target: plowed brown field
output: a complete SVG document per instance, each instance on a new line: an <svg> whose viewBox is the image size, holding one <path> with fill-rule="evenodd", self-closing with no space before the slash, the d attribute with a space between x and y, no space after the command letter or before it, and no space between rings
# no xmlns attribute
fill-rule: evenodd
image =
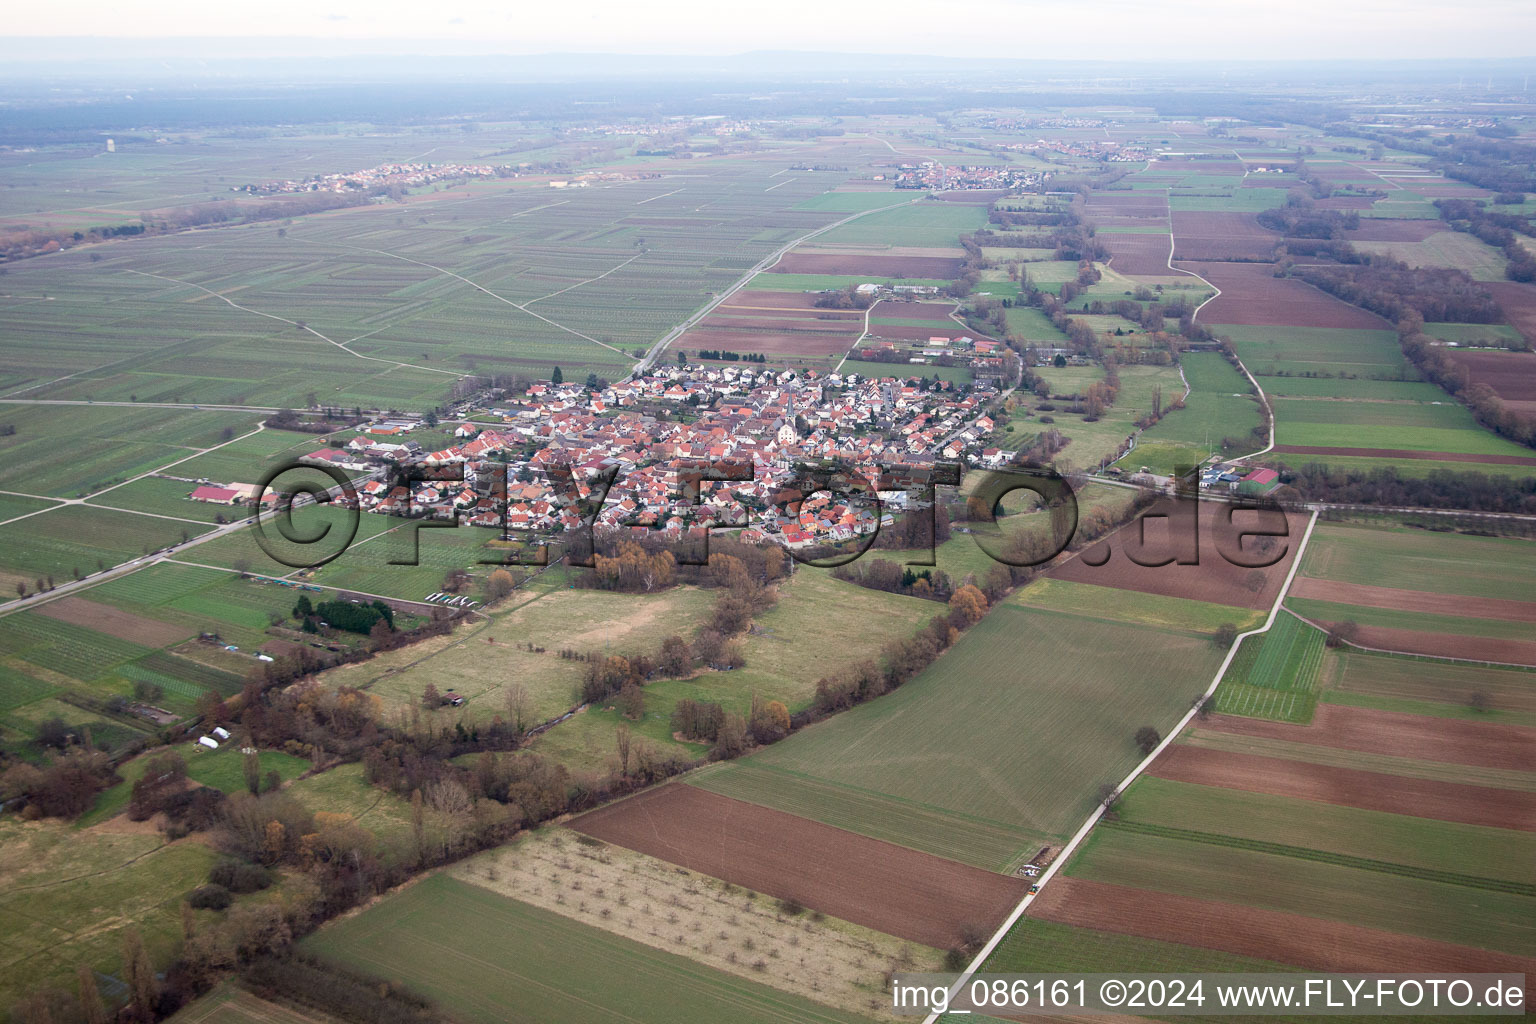
<svg viewBox="0 0 1536 1024"><path fill-rule="evenodd" d="M1194 260L1269 259L1281 235L1259 225L1253 213L1173 211L1172 224L1175 241L1175 260Z"/></svg>
<svg viewBox="0 0 1536 1024"><path fill-rule="evenodd" d="M1411 219L1362 218L1358 229L1344 232L1345 241L1375 241L1392 242L1396 241L1413 242L1422 241L1430 235L1447 230L1447 223L1441 220Z"/></svg>
<svg viewBox="0 0 1536 1024"><path fill-rule="evenodd" d="M1319 327L1362 329L1385 329L1391 326L1376 315L1337 299L1296 279L1273 277L1273 265L1262 263L1187 262L1180 264L1181 269L1192 271L1221 289L1222 293L1201 311L1202 322L1241 325Z"/></svg>
<svg viewBox="0 0 1536 1024"><path fill-rule="evenodd" d="M1509 323L1518 330L1529 344L1536 346L1536 284L1507 281L1497 281L1484 284L1494 296Z"/></svg>
<svg viewBox="0 0 1536 1024"><path fill-rule="evenodd" d="M1170 242L1168 234L1122 233L1100 233L1096 238L1110 249L1112 256L1110 267L1122 275L1165 276L1170 273L1167 263L1170 251Z"/></svg>
<svg viewBox="0 0 1536 1024"><path fill-rule="evenodd" d="M1536 622L1536 602L1445 595L1428 592L1299 577L1294 581L1288 596L1379 608L1521 622Z"/></svg>
<svg viewBox="0 0 1536 1024"><path fill-rule="evenodd" d="M1289 537L1274 540L1285 549L1285 555L1273 565L1260 570L1233 564L1218 549L1218 538L1233 535L1256 520L1254 513L1236 513L1232 526L1219 525L1217 517L1228 507L1219 503L1199 502L1198 564L1141 565L1132 560L1131 553L1143 562L1154 562L1170 553L1172 532L1184 535L1186 519L1174 525L1164 516L1145 518L1144 543L1138 519L1050 571L1053 576L1071 581L1248 608L1266 609L1272 605L1285 576L1297 543L1305 531L1306 515L1288 514ZM1249 583L1253 572L1261 573L1265 582L1255 590ZM1169 503L1161 501L1150 512L1165 512Z"/></svg>
<svg viewBox="0 0 1536 1024"><path fill-rule="evenodd" d="M1515 352L1496 350L1465 350L1443 349L1457 365L1466 368L1470 382L1488 384L1500 398L1520 412L1536 413L1536 354L1529 352Z"/></svg>
<svg viewBox="0 0 1536 1024"><path fill-rule="evenodd" d="M1031 905L1030 915L1080 927L1214 949L1327 972L1400 973L1420 971L1536 974L1536 959L1485 950L1300 915L1148 891L1067 877L1054 879Z"/></svg>
<svg viewBox="0 0 1536 1024"><path fill-rule="evenodd" d="M779 273L842 275L866 275L877 278L952 279L959 274L963 258L888 256L861 254L837 254L791 253L786 255L773 266L770 272Z"/></svg>
<svg viewBox="0 0 1536 1024"><path fill-rule="evenodd" d="M572 829L777 898L791 899L835 917L937 948L954 947L969 924L990 933L1024 895L1025 881L993 873L682 784L660 786L574 819Z"/></svg>
<svg viewBox="0 0 1536 1024"><path fill-rule="evenodd" d="M1466 635L1374 626L1359 626L1356 641L1364 646L1390 651L1517 665L1536 666L1536 641Z"/></svg>
<svg viewBox="0 0 1536 1024"><path fill-rule="evenodd" d="M81 626L149 647L163 647L188 638L194 631L184 627L141 616L79 597L67 597L40 605L36 610L38 614L74 625Z"/></svg>
<svg viewBox="0 0 1536 1024"><path fill-rule="evenodd" d="M1174 781L1213 786L1467 824L1536 831L1536 793L1443 782L1179 744L1169 747L1149 769L1149 774Z"/></svg>
<svg viewBox="0 0 1536 1024"><path fill-rule="evenodd" d="M1536 761L1536 728L1460 720L1320 703L1310 726L1214 714L1203 727L1233 734L1270 738L1373 753L1474 766L1528 770Z"/></svg>

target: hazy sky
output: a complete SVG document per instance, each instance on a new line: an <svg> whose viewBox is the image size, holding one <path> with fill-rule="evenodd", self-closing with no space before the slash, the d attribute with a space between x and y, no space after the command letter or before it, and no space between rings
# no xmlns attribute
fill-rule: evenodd
<svg viewBox="0 0 1536 1024"><path fill-rule="evenodd" d="M1330 58L1522 57L1536 54L1536 3L1531 0L1289 0L933 0L777 0L771 4L705 0L580 0L574 3L521 0L263 0L239 3L180 0L128 3L112 0L48 3L18 1L9 5L2 30L7 36L204 37L316 37L336 40L340 48L352 49L365 40L399 40L413 52L508 53L579 52L717 54L774 49L1059 59Z"/></svg>

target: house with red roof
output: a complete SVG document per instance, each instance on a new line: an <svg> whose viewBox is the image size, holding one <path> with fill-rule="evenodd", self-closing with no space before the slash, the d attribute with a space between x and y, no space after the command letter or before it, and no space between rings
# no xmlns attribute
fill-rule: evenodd
<svg viewBox="0 0 1536 1024"><path fill-rule="evenodd" d="M226 505L233 505L241 498L241 492L234 489L208 485L198 487L189 494L190 499L203 502Z"/></svg>

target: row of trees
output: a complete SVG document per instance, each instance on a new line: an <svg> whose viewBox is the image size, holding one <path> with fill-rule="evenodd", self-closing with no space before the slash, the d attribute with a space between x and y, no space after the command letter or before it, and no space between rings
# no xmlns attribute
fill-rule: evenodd
<svg viewBox="0 0 1536 1024"><path fill-rule="evenodd" d="M734 351L713 349L699 349L696 354L698 359L705 360L730 361L743 361L753 363L766 363L766 355L762 353L739 353Z"/></svg>
<svg viewBox="0 0 1536 1024"><path fill-rule="evenodd" d="M1466 200L1442 200L1435 201L1440 214L1454 229L1472 234L1485 243L1500 248L1507 261L1504 275L1510 280L1520 282L1536 282L1536 254L1520 243L1517 233L1536 238L1536 230L1530 217L1489 211L1477 202Z"/></svg>
<svg viewBox="0 0 1536 1024"><path fill-rule="evenodd" d="M1285 206L1260 212L1255 218L1260 225L1290 238L1327 240L1344 238L1344 232L1358 230L1360 223L1359 212L1316 208L1310 196L1297 192L1289 196Z"/></svg>
<svg viewBox="0 0 1536 1024"><path fill-rule="evenodd" d="M1424 322L1501 323L1504 316L1491 293L1461 270L1412 266L1383 256L1367 256L1362 263L1355 265L1298 267L1295 274L1303 280L1345 301L1369 310L1395 323L1415 312Z"/></svg>
<svg viewBox="0 0 1536 1024"><path fill-rule="evenodd" d="M1436 340L1423 332L1423 320L1417 313L1412 312L1398 323L1398 335L1404 354L1423 375L1465 404L1483 426L1520 444L1536 447L1536 415L1516 411L1508 406L1487 383L1471 381L1467 367L1456 362Z"/></svg>
<svg viewBox="0 0 1536 1024"><path fill-rule="evenodd" d="M1395 468L1350 469L1309 462L1298 467L1286 467L1281 480L1307 499L1337 504L1375 505L1536 515L1536 477L1517 477L1436 469L1422 477L1401 475Z"/></svg>
<svg viewBox="0 0 1536 1024"><path fill-rule="evenodd" d="M879 696L897 688L917 674L957 640L962 632L983 618L989 606L986 596L974 585L968 584L958 589L949 600L949 614L935 616L913 636L890 641L882 649L878 660L867 659L845 667L818 680L811 712L807 719L834 713Z"/></svg>
<svg viewBox="0 0 1536 1024"><path fill-rule="evenodd" d="M869 308L875 300L875 296L867 292L860 292L857 285L849 285L845 287L819 293L813 301L813 305L817 308L840 310L863 310Z"/></svg>

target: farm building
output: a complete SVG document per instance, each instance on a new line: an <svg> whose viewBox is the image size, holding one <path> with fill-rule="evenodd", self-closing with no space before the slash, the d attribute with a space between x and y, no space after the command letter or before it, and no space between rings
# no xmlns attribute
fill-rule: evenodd
<svg viewBox="0 0 1536 1024"><path fill-rule="evenodd" d="M1266 468L1254 470L1237 482L1235 489L1238 493L1245 495L1257 495L1267 493L1278 486L1278 474L1275 470Z"/></svg>
<svg viewBox="0 0 1536 1024"><path fill-rule="evenodd" d="M198 487L188 495L193 500L209 503L228 505L232 505L242 497L240 492L230 488L208 485Z"/></svg>

